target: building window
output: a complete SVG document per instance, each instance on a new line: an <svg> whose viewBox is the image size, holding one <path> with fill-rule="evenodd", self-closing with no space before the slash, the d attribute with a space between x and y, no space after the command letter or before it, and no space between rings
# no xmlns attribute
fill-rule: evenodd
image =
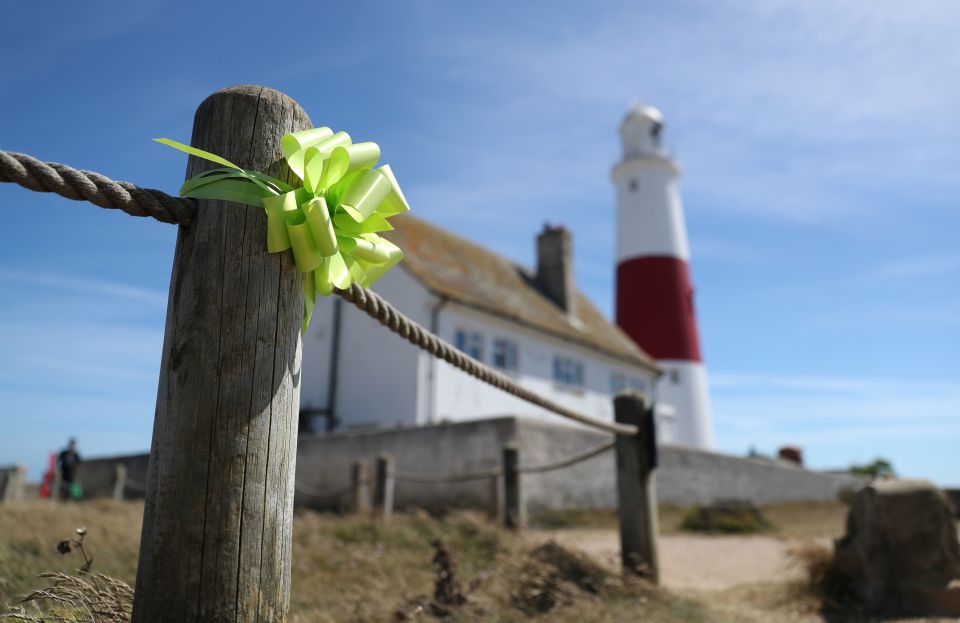
<svg viewBox="0 0 960 623"><path fill-rule="evenodd" d="M635 192L639 189L639 185L638 181L634 178L635 179L630 179L628 186L631 192Z"/></svg>
<svg viewBox="0 0 960 623"><path fill-rule="evenodd" d="M671 369L669 372L669 377L672 384L679 384L680 380L680 375L679 370L675 369Z"/></svg>
<svg viewBox="0 0 960 623"><path fill-rule="evenodd" d="M611 393L615 394L620 392L625 389L627 385L625 375L618 373L612 373L610 380L610 387Z"/></svg>
<svg viewBox="0 0 960 623"><path fill-rule="evenodd" d="M518 349L516 341L505 338L496 338L493 343L493 351L492 362L495 367L505 370L518 370Z"/></svg>
<svg viewBox="0 0 960 623"><path fill-rule="evenodd" d="M555 357L554 362L554 380L561 384L576 387L582 387L584 383L583 364L577 361L560 357Z"/></svg>
<svg viewBox="0 0 960 623"><path fill-rule="evenodd" d="M483 361L483 339L481 333L468 331L462 329L458 329L455 334L455 344L457 348L475 359Z"/></svg>
<svg viewBox="0 0 960 623"><path fill-rule="evenodd" d="M611 393L615 394L627 389L637 390L642 392L646 390L646 383L642 378L636 377L628 377L620 372L615 372L611 375L610 384Z"/></svg>

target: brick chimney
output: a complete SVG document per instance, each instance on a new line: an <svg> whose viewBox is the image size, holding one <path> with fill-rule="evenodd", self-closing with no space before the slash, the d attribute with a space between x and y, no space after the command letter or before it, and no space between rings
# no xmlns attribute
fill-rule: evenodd
<svg viewBox="0 0 960 623"><path fill-rule="evenodd" d="M537 236L537 269L535 281L540 291L569 315L575 316L575 293L573 269L572 236L563 226L551 226L545 223L543 231Z"/></svg>

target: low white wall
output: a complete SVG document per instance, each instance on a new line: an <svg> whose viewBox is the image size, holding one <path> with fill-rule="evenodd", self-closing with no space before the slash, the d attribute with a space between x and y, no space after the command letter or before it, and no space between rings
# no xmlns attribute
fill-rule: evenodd
<svg viewBox="0 0 960 623"><path fill-rule="evenodd" d="M550 463L609 441L611 436L593 430L527 418L507 417L404 429L335 434L301 439L298 449L297 481L313 490L333 490L349 485L350 464L358 457L373 463L380 452L392 453L398 470L428 473L462 473L500 466L502 446L509 441L518 444L522 467ZM801 501L836 501L843 491L862 487L862 478L811 471L782 461L754 459L667 445L660 447L656 481L659 502L687 506L727 498L748 499L758 503ZM550 472L526 474L522 477L523 496L531 512L546 509L579 508L611 508L616 506L615 460L612 449L580 463ZM490 485L486 481L445 484L420 484L397 481L396 506L436 509L458 506L489 508L492 502ZM334 504L314 500L312 506L334 508ZM308 496L298 496L298 501L307 503Z"/></svg>
<svg viewBox="0 0 960 623"><path fill-rule="evenodd" d="M372 472L377 457L382 453L389 453L394 458L396 470L421 474L465 473L488 470L500 466L503 445L516 440L516 418L505 417L485 420L389 430L344 432L323 436L302 436L298 442L295 504L320 509L340 509L349 507L349 494L333 500L316 494L349 488L353 461L360 459L367 461ZM493 501L491 479L452 483L423 483L409 482L398 478L395 484L395 505L398 509L415 507L436 510L455 508L490 508Z"/></svg>
<svg viewBox="0 0 960 623"><path fill-rule="evenodd" d="M145 489L149 460L148 454L123 455L84 459L77 469L76 477L79 481L86 499L112 497L116 480L116 467L119 463L126 467L126 485L124 491L124 499L141 499L145 497Z"/></svg>
<svg viewBox="0 0 960 623"><path fill-rule="evenodd" d="M522 467L554 462L611 440L610 435L584 428L513 416L429 426L342 432L329 435L300 435L297 454L297 505L338 511L349 507L349 494L337 499L318 499L315 495L349 488L352 463L359 458L367 461L372 470L379 453L391 453L398 471L432 474L475 472L499 467L504 444L517 443ZM757 503L837 500L843 491L859 489L864 480L854 476L809 471L786 462L741 457L674 446L660 446L656 482L659 502L687 506L727 498L749 499ZM611 508L616 506L615 459L611 450L572 466L545 473L523 474L522 483L523 496L530 511L571 508ZM397 479L395 493L396 507L438 510L460 507L490 509L494 499L490 479L453 483L416 483ZM86 491L109 495L114 478L114 465L119 462L127 464L129 477L139 482L146 482L146 454L84 461L80 477ZM128 489L128 498L137 493Z"/></svg>

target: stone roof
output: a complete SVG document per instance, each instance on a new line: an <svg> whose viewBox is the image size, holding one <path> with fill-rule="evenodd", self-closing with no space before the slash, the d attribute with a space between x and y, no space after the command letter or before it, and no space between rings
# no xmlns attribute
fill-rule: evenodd
<svg viewBox="0 0 960 623"><path fill-rule="evenodd" d="M571 317L538 290L531 271L474 243L410 215L402 215L390 219L397 229L384 235L402 248L406 258L399 264L434 294L598 352L623 362L659 372L659 368L652 357L641 350L626 334L607 320L581 292L576 293L575 317Z"/></svg>

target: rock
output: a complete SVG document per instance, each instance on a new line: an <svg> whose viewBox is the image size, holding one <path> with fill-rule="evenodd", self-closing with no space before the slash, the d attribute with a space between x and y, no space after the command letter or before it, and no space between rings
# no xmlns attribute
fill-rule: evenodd
<svg viewBox="0 0 960 623"><path fill-rule="evenodd" d="M836 542L834 570L844 593L843 597L871 612L960 616L960 544L952 509L943 492L927 480L876 481L862 489L854 496L847 522L847 535Z"/></svg>
<svg viewBox="0 0 960 623"><path fill-rule="evenodd" d="M945 489L944 492L951 503L953 507L954 512L957 518L960 519L960 489L954 489Z"/></svg>

